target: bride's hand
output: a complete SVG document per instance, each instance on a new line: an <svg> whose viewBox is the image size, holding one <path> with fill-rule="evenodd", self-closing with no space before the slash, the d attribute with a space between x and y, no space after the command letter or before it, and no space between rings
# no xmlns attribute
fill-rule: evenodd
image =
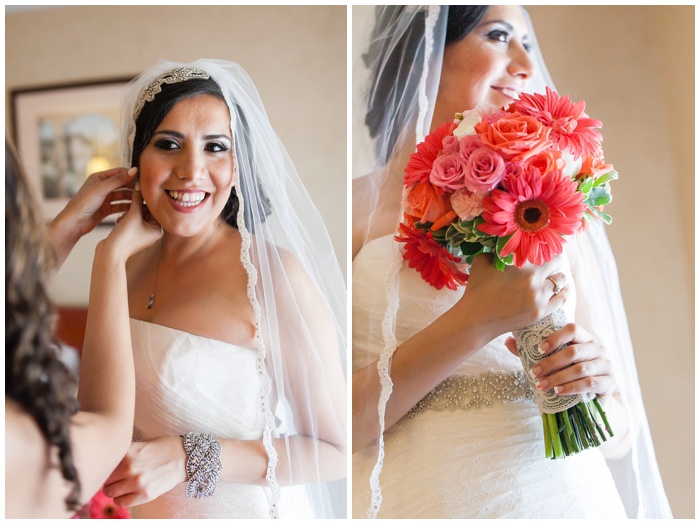
<svg viewBox="0 0 700 524"><path fill-rule="evenodd" d="M538 380L540 389L551 390L560 395L569 395L585 393L594 393L603 398L612 394L616 386L612 363L607 354L606 348L596 341L591 334L579 325L571 323L551 334L541 346L547 356L534 366L532 372ZM517 355L515 340L510 337L506 343L509 350ZM571 345L553 354L556 349L567 343Z"/></svg>
<svg viewBox="0 0 700 524"><path fill-rule="evenodd" d="M508 265L503 272L494 268L490 255L478 255L471 266L469 281L463 296L455 307L465 307L465 314L478 314L483 321L482 328L489 330L489 340L506 333L533 323L556 310L566 302L569 292L566 275L560 271L560 262L557 258L541 266L527 265L521 269ZM555 294L553 280L559 285L560 290Z"/></svg>
<svg viewBox="0 0 700 524"><path fill-rule="evenodd" d="M162 228L152 216L144 204L140 190L139 181L136 182L133 189L132 201L128 210L117 221L112 231L104 242L119 254L126 260L132 255L157 241L162 236Z"/></svg>
<svg viewBox="0 0 700 524"><path fill-rule="evenodd" d="M180 437L160 437L150 441L132 443L126 455L105 483L103 491L108 497L113 498L115 503L124 507L129 507L146 503L169 491L179 484L187 481L185 466L187 458Z"/></svg>

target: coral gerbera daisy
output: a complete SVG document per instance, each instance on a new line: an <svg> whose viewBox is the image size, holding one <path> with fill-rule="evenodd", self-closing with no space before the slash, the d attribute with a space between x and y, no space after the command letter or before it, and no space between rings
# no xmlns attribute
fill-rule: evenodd
<svg viewBox="0 0 700 524"><path fill-rule="evenodd" d="M524 170L520 177L508 176L504 182L507 191L497 189L483 199L484 211L482 215L485 222L479 225L478 229L490 235L501 237L511 236L500 253L503 258L513 253L513 263L520 268L527 262L541 265L562 253L565 240L564 235L570 235L579 230L586 206L583 202L584 194L576 190L578 185L559 171L555 171L541 177L535 169Z"/></svg>
<svg viewBox="0 0 700 524"><path fill-rule="evenodd" d="M415 152L411 156L405 168L404 186L408 187L415 183L420 182L424 183L429 181L434 162L443 148L443 139L452 133L457 126L454 122L447 122L437 128L425 138L425 140L418 145Z"/></svg>
<svg viewBox="0 0 700 524"><path fill-rule="evenodd" d="M436 242L430 233L417 230L401 222L400 227L400 235L395 237L395 241L406 243L403 258L409 262L409 267L416 269L421 275L423 279L437 289L441 289L445 286L455 291L458 286L464 286L468 279L468 275L459 270L457 266L460 259L454 256Z"/></svg>
<svg viewBox="0 0 700 524"><path fill-rule="evenodd" d="M539 94L521 94L518 100L514 101L509 108L510 111L532 116L547 126L551 127L550 139L556 148L560 150L568 149L576 158L598 154L601 148L602 136L598 129L602 127L602 122L591 118L584 112L585 106L585 101L580 101L574 104L568 95L561 97L547 86L545 95Z"/></svg>

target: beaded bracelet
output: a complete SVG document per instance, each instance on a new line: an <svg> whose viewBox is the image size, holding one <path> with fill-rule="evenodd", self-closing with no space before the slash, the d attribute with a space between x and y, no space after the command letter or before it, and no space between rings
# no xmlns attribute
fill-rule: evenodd
<svg viewBox="0 0 700 524"><path fill-rule="evenodd" d="M189 432L182 436L184 449L187 455L186 469L188 480L186 491L187 497L201 498L213 495L222 471L221 456L221 443L211 434Z"/></svg>

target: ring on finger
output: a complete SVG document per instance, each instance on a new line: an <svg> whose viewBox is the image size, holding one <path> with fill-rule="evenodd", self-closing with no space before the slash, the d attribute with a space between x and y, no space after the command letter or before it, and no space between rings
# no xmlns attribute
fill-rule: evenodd
<svg viewBox="0 0 700 524"><path fill-rule="evenodd" d="M561 292L562 288L558 282L551 276L548 276L546 279L551 281L554 286L553 293L553 295L556 295Z"/></svg>

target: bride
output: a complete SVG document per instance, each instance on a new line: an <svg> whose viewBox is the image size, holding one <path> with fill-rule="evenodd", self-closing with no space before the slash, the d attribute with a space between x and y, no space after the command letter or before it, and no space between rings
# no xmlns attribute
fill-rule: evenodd
<svg viewBox="0 0 700 524"><path fill-rule="evenodd" d="M362 49L364 66L353 74L365 76L366 100L354 125L354 171L360 175L353 183L353 517L424 518L570 518L670 516L649 437L615 267L604 231L590 231L571 242L564 255L541 267L494 269L484 255L476 258L465 290L434 289L406 264L394 236L400 221L403 169L415 147L435 127L454 118L454 114L483 104L507 105L522 92L544 92L545 84L552 87L525 10L514 6L385 6L377 8L369 45ZM601 396L617 436L602 446L562 460L545 460L539 412L531 397L509 332L538 320L561 306L576 320L546 340L552 348L571 342L569 349L543 359L540 384L566 394L589 392Z"/></svg>
<svg viewBox="0 0 700 524"><path fill-rule="evenodd" d="M162 240L130 259L127 267L130 311L136 371L135 442L106 483L104 492L139 518L182 518L333 517L326 482L345 477L345 466L344 287L327 232L297 177L294 167L269 123L252 81L238 64L208 59L186 64L159 62L133 81L127 94L125 140L128 162L139 169L141 192L151 215L163 228Z"/></svg>

